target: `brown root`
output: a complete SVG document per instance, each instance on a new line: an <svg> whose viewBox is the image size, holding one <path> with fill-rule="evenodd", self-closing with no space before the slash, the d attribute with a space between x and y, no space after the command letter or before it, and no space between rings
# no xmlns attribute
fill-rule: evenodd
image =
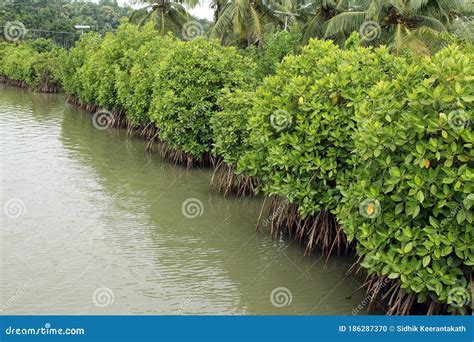
<svg viewBox="0 0 474 342"><path fill-rule="evenodd" d="M157 150L161 158L168 160L172 163L176 165L180 165L187 168L198 167L207 167L215 165L215 158L208 153L203 154L202 156L197 158L186 153L182 151L177 150L171 147L167 144L163 142L158 142L157 146Z"/></svg>
<svg viewBox="0 0 474 342"><path fill-rule="evenodd" d="M38 86L32 86L25 82L12 79L6 76L2 75L1 77L0 75L0 82L14 86L35 91L37 92L48 93L57 93L61 91L61 86L55 82L51 82L47 79L42 80L41 84Z"/></svg>
<svg viewBox="0 0 474 342"><path fill-rule="evenodd" d="M255 194L258 183L256 179L252 177L241 175L235 173L235 165L230 165L226 163L221 159L217 164L214 170L213 174L211 178L211 186L223 193L226 198L229 195L234 195L243 197Z"/></svg>
<svg viewBox="0 0 474 342"><path fill-rule="evenodd" d="M181 165L187 168L214 166L215 164L215 159L209 154L205 154L198 158L190 155L184 152L173 149L167 144L158 140L158 128L152 123L140 126L134 125L128 120L124 111L120 109L112 111L110 127L121 128L125 129L128 135L136 135L148 141L146 149L150 151L156 151L160 157L169 161L177 165ZM72 104L92 113L98 112L102 109L94 104L88 104L80 102L76 97L68 96L67 101Z"/></svg>
<svg viewBox="0 0 474 342"><path fill-rule="evenodd" d="M317 249L330 256L334 251L338 255L346 255L354 252L353 244L348 241L340 226L333 215L326 211L321 211L314 217L302 218L299 212L299 206L296 204L292 204L280 197L272 197L270 205L270 216L261 224L264 226L270 224L272 236L274 236L279 232L285 232L291 237L296 239L306 247L305 254L309 254Z"/></svg>
<svg viewBox="0 0 474 342"><path fill-rule="evenodd" d="M364 282L361 287L366 288L366 296L370 301L367 308L369 312L377 309L385 311L387 315L444 315L449 314L448 308L448 304L439 302L429 296L424 303L417 303L417 293L408 292L401 288L401 282L397 279L390 279L385 276L380 276L376 274L367 274ZM349 270L348 274L364 273L367 271L359 265L363 258L359 257ZM468 313L473 311L466 308ZM451 312L452 315L458 312Z"/></svg>

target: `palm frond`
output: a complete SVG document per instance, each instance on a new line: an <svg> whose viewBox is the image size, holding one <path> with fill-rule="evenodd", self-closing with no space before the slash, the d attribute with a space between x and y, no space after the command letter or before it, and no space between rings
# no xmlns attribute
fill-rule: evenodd
<svg viewBox="0 0 474 342"><path fill-rule="evenodd" d="M445 31L446 31L446 28L443 23L442 23L437 19L433 17L425 16L419 15L421 16L416 16L414 19L418 22L418 26L423 27L428 27L440 32Z"/></svg>
<svg viewBox="0 0 474 342"><path fill-rule="evenodd" d="M365 20L366 12L347 12L339 14L328 21L326 30L324 36L329 37L336 35L340 33L347 35L355 31L358 31Z"/></svg>

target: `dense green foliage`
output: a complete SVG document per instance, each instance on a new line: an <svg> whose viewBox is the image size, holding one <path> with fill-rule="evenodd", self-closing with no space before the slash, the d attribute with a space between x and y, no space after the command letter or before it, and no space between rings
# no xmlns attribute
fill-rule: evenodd
<svg viewBox="0 0 474 342"><path fill-rule="evenodd" d="M138 49L146 42L151 40L157 34L152 30L139 30L135 25L121 25L115 34L109 33L106 35L98 49L88 57L87 61L80 70L80 76L84 85L84 92L80 99L86 103L93 103L105 108L114 109L118 107L117 97L116 74L131 67L128 51L133 51Z"/></svg>
<svg viewBox="0 0 474 342"><path fill-rule="evenodd" d="M80 98L85 90L81 75L81 69L88 59L99 47L102 41L101 35L94 33L88 33L82 35L80 39L76 43L75 48L71 49L62 59L59 69L59 73L62 85L66 93Z"/></svg>
<svg viewBox="0 0 474 342"><path fill-rule="evenodd" d="M193 157L200 158L203 154L210 153L213 141L210 119L220 111L219 98L224 92L232 92L236 89L255 85L255 64L248 58L241 55L235 48L223 47L216 43L200 39L185 43L176 40L171 37L160 37L153 29L153 25L146 25L142 31L132 24L121 25L116 34L108 34L103 38L93 34L85 34L65 57L60 68L60 74L66 92L78 98L81 103L94 104L110 110L123 110L131 124L137 126L153 123L159 128L159 137L170 146Z"/></svg>
<svg viewBox="0 0 474 342"><path fill-rule="evenodd" d="M195 157L200 157L205 153L210 151L213 140L210 122L212 116L220 110L217 100L223 90L227 89L231 91L247 84L253 79L255 72L255 65L251 60L239 54L236 49L223 47L216 43L207 41L203 39L197 39L190 42L175 45L172 51L167 57L156 76L151 113L152 120L159 129L160 138L174 148Z"/></svg>
<svg viewBox="0 0 474 342"><path fill-rule="evenodd" d="M116 76L117 98L118 106L124 109L131 124L138 126L150 123L149 110L154 88L155 76L158 72L162 62L178 42L171 36L167 37L155 37L142 45L139 49L129 49L124 55L127 61L124 68L116 71Z"/></svg>
<svg viewBox="0 0 474 342"><path fill-rule="evenodd" d="M254 99L255 84L247 84L246 89L240 88L233 92L227 91L221 96L218 103L221 110L214 115L211 120L211 124L213 131L213 138L214 142L213 149L214 154L223 158L225 162L231 165L237 163L241 156L249 150L250 146L248 142L249 138L248 121L250 117Z"/></svg>
<svg viewBox="0 0 474 342"><path fill-rule="evenodd" d="M100 0L98 4L88 1L54 0L36 0L32 1L7 1L2 7L2 15L0 21L2 27L8 22L21 21L28 30L26 38L44 37L53 39L63 46L70 46L80 36L74 25L81 24L90 25L92 31L104 33L116 29L119 25L121 18L128 17L131 22L141 26L150 21L162 36L170 32L183 40L191 40L199 36L220 38L221 44L263 48L270 42L269 32L293 30L298 33L299 43L307 44L309 37L330 38L341 44L354 32L359 32L363 37L363 44L374 46L386 45L398 54L408 50L423 54L430 54L447 45L455 37L473 42L474 24L473 18L474 8L470 0L391 1L365 0L358 1L338 0L211 0L210 6L214 12L215 22L211 24L207 19L193 18L188 11L198 4L199 0L132 0L131 3L141 5L136 9L118 6L116 0Z"/></svg>
<svg viewBox="0 0 474 342"><path fill-rule="evenodd" d="M188 10L196 6L200 0L133 0L134 3L144 5L134 11L130 18L130 22L135 23L141 26L146 23L152 23L156 30L162 35L169 33L176 34L185 40L190 40L201 36L205 36L209 29L210 23L205 19L193 18Z"/></svg>
<svg viewBox="0 0 474 342"><path fill-rule="evenodd" d="M2 4L2 14L0 17L0 26L4 27L7 21L13 22L18 21L22 23L28 31L26 38L35 38L39 37L50 38L62 45L69 46L78 38L78 31L73 27L76 25L87 25L91 26L91 30L104 32L109 31L118 27L120 23L120 18L126 17L130 15L132 11L130 7L124 7L118 6L116 0L102 0L98 3L87 1L43 0L33 0L31 1L7 1Z"/></svg>
<svg viewBox="0 0 474 342"><path fill-rule="evenodd" d="M298 206L301 217L311 219L322 210L335 214L348 238L354 240L359 254L364 257L362 265L372 273L398 280L404 290L418 294L418 299L450 303L454 291L467 291L467 277L472 270L474 260L472 212L473 170L473 90L472 44L451 45L432 57L396 56L386 47L360 47L363 43L358 34L352 34L342 49L330 41L313 40L296 55L293 37L289 32L278 32L254 55L256 62L235 48L221 46L218 42L201 39L185 42L171 36L162 36L150 25L141 28L125 23L112 35L84 34L71 51L62 50L44 40L23 44L0 44L0 74L36 87L45 80L60 80L65 91L85 104L93 104L124 115L132 126L156 126L160 140L173 150L198 160L210 153L239 168L239 172L258 178L261 191L268 195L277 195Z"/></svg>
<svg viewBox="0 0 474 342"><path fill-rule="evenodd" d="M465 0L449 1L441 0L419 1L414 0L400 1L387 1L370 0L357 2L357 4L340 2L337 8L339 13L327 22L325 33L325 37L331 37L335 39L348 37L354 31L360 32L365 43L373 45L385 44L390 46L392 50L398 54L405 48L428 55L431 51L437 51L445 45L447 41L443 34L450 30L462 37L469 37L468 28L471 23L467 17L473 14L472 2ZM461 22L466 29L454 32L453 24Z"/></svg>
<svg viewBox="0 0 474 342"><path fill-rule="evenodd" d="M250 148L248 144L249 131L247 125L253 104L256 86L263 81L264 77L274 74L277 67L284 57L297 52L298 50L297 45L298 35L295 31L290 32L286 31L277 31L277 32L265 34L265 45L260 49L253 49L249 48L244 51L245 54L251 56L256 62L256 77L248 80L248 83L240 87L235 92L225 91L218 102L218 106L222 109L212 117L212 123L214 139L214 145L213 150L214 154L222 157L229 164L236 164L242 154Z"/></svg>
<svg viewBox="0 0 474 342"><path fill-rule="evenodd" d="M257 50L257 77L260 79L274 73L277 65L282 61L285 56L298 52L298 44L297 44L299 37L298 33L294 31L291 32L287 31L278 31L273 33L269 33L264 36L265 40L265 44L262 48Z"/></svg>
<svg viewBox="0 0 474 342"><path fill-rule="evenodd" d="M404 60L396 58L383 48L375 50L368 48L360 48L349 50L341 50L331 42L314 41L305 47L300 55L287 57L279 67L275 76L269 77L257 91L255 104L252 110L253 114L249 122L251 150L240 162L240 168L262 180L263 190L267 193L280 195L300 204L300 214L304 217L315 214L321 210L334 210L340 197L337 186L347 182L346 171L350 170L354 158L351 152L353 144L351 135L355 127L354 115L370 87L380 80L389 78L395 73L399 64L404 64Z"/></svg>
<svg viewBox="0 0 474 342"><path fill-rule="evenodd" d="M301 33L302 42L306 43L310 37L330 38L341 44L354 32L359 32L362 36L364 44L373 46L388 45L394 52L399 53L407 49L422 54L429 54L447 45L449 39L448 32L462 39L472 40L474 7L471 0L456 0L452 1L438 0L423 1L411 0L404 1L398 0L390 1L368 0L353 1L343 0L296 0L292 1L254 0L239 0L221 1L214 1L217 19L212 31L212 35L219 38L226 44L264 45L266 31L273 28L286 29L295 25Z"/></svg>
<svg viewBox="0 0 474 342"><path fill-rule="evenodd" d="M359 253L365 256L362 265L369 270L401 281L402 287L419 294L418 301L424 301L427 296L442 302L453 300L456 291L469 294L469 276L474 265L474 217L472 209L474 202L474 136L469 123L473 122L474 81L473 54L452 46L434 56L406 66L393 80L381 81L369 91L367 100L357 112L358 129L355 135L355 153L362 158L355 173L354 183L343 191L343 202L338 214L346 233L357 240Z"/></svg>
<svg viewBox="0 0 474 342"><path fill-rule="evenodd" d="M43 87L51 86L53 87L59 85L58 71L59 67L59 57L63 51L50 41L44 39L40 39L29 44L14 45L5 43L1 43L0 68L0 75L6 76L12 80L18 81L35 89L39 89Z"/></svg>
<svg viewBox="0 0 474 342"><path fill-rule="evenodd" d="M451 310L461 310L469 305L469 277L474 263L472 211L474 177L472 145L474 141L470 124L474 118L473 91L472 46L467 45L462 49L451 45L432 58L412 60L393 56L385 48L371 49L357 47L358 39L354 36L346 45L351 48L344 52L329 42L313 41L297 56L289 56L278 66L276 75L267 78L256 92L238 91L224 96L224 110L214 118L215 150L229 163L239 162L240 171L259 178L263 193L282 196L299 205L302 217L314 216L320 209L334 212L348 237L355 240L359 254L365 257L362 264L369 272L399 280L404 291L417 293L418 302L425 302L427 297L436 302L452 304Z"/></svg>

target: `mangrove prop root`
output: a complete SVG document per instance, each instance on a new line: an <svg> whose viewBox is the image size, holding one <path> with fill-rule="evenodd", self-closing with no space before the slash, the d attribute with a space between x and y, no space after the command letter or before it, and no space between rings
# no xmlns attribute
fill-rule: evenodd
<svg viewBox="0 0 474 342"><path fill-rule="evenodd" d="M38 86L33 86L23 81L18 81L2 75L0 78L0 82L14 86L31 90L38 92L47 93L57 93L61 91L61 87L59 84L52 82L47 78L43 78L41 82Z"/></svg>
<svg viewBox="0 0 474 342"><path fill-rule="evenodd" d="M207 167L211 166L215 163L214 159L210 154L206 153L198 158L190 155L184 152L174 149L164 142L160 142L156 145L158 146L157 151L161 158L168 160L177 165L181 165L187 168L198 167Z"/></svg>
<svg viewBox="0 0 474 342"><path fill-rule="evenodd" d="M269 206L269 218L263 220L262 225L266 226L270 225L272 236L276 236L280 231L286 233L306 246L305 254L309 254L317 248L329 256L335 251L339 256L354 253L354 245L348 241L340 226L331 213L324 211L319 212L315 217L302 218L299 214L297 204L292 204L279 197L272 197ZM207 154L200 158L196 158L174 149L157 139L159 130L151 123L145 126L134 126L127 120L123 111L114 111L112 126L126 129L128 134L137 134L148 141L147 149L157 146L160 156L169 160L176 164L181 164L188 168L195 166L214 166L215 170L212 179L212 185L224 192L225 197L229 194L245 195L254 193L257 185L256 180L251 178L235 174L235 166L227 164ZM370 301L368 307L369 312L379 307L389 315L405 315L418 314L435 315L448 313L448 305L437 302L430 297L423 303L416 303L417 294L405 292L398 280L392 280L376 274L369 274L360 288L365 288ZM92 104L83 104L75 98L70 96L68 102L94 113L101 108ZM348 274L367 272L360 265L364 257L360 256L350 268ZM31 88L24 83L0 77L0 81L23 87ZM45 87L43 91L57 91L54 87L49 88ZM471 273L471 290L474 296ZM260 224L260 216L257 228Z"/></svg>
<svg viewBox="0 0 474 342"><path fill-rule="evenodd" d="M208 153L204 154L200 157L195 157L181 151L175 150L167 144L158 140L158 128L152 123L142 126L134 125L128 120L124 111L119 109L112 112L112 116L110 124L110 128L121 128L125 129L128 135L136 135L148 141L146 149L152 151L157 151L161 158L168 160L174 164L181 165L187 168L196 167L198 166L203 167L212 166L216 165L216 160ZM83 103L73 96L68 96L67 101L71 104L94 114L102 108L94 104Z"/></svg>
<svg viewBox="0 0 474 342"><path fill-rule="evenodd" d="M344 233L332 214L323 210L314 217L302 218L299 214L297 204L291 204L286 200L279 197L272 197L269 207L270 217L262 221L262 226L270 225L272 236L276 235L280 232L286 233L306 246L306 254L310 253L317 248L329 256L335 251L339 256L355 253L354 244L348 242ZM358 256L357 260L349 269L348 274L366 274L366 278L361 287L366 289L367 297L369 301L368 310L382 309L388 315L409 315L418 314L433 315L448 314L448 304L439 302L428 296L424 303L417 303L417 293L407 292L401 287L401 282L397 279L392 279L374 274L367 275L366 271L361 265L364 256ZM470 307L467 311L472 311Z"/></svg>
<svg viewBox="0 0 474 342"><path fill-rule="evenodd" d="M332 214L326 211L321 211L314 217L302 218L299 213L299 209L297 204L292 204L285 200L279 197L272 197L269 207L270 217L262 223L266 226L270 224L272 236L274 236L279 232L287 233L291 237L296 239L306 247L305 254L309 254L317 249L328 255L334 252L340 255L346 255L353 252L353 245L348 242L344 233Z"/></svg>
<svg viewBox="0 0 474 342"><path fill-rule="evenodd" d="M401 286L399 279L389 279L385 276L381 276L376 274L368 274L366 277L362 287L366 289L366 294L370 301L367 308L369 312L375 309L380 309L385 311L387 315L444 315L449 313L447 304L438 302L428 296L424 303L417 303L417 294L410 292L406 292ZM366 271L360 265L364 257L359 257L349 270L347 274L365 273ZM451 313L456 315L456 312Z"/></svg>
<svg viewBox="0 0 474 342"><path fill-rule="evenodd" d="M225 197L230 195L241 196L243 197L255 194L258 183L255 178L243 175L236 174L235 169L235 165L230 165L226 163L221 159L219 160L215 160L215 166L210 185L223 193Z"/></svg>

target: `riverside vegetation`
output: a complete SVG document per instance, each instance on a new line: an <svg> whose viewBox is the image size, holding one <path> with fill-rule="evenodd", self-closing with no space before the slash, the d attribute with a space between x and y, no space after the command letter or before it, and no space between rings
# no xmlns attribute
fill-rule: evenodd
<svg viewBox="0 0 474 342"><path fill-rule="evenodd" d="M472 128L474 91L473 47L469 44L452 44L432 56L394 55L385 47L362 47L357 34L353 34L342 48L330 41L312 40L299 51L285 43L292 39L289 32L278 33L260 55L199 38L186 43L171 36L158 36L150 24L140 29L133 25L123 23L116 33L102 36L92 33L84 34L73 49L66 51L44 43L1 44L0 73L5 81L43 91L57 91L60 84L71 101L96 113L94 121L105 115L105 124L125 127L144 136L168 159L188 167L203 165L215 167L215 185L227 194L262 193L270 198L271 230L275 233L283 231L305 243L308 254L317 248L325 252L354 253L359 257L351 271L365 271L372 306L379 302L390 314L447 313L467 314L471 312L471 285L474 261L473 192L474 177Z"/></svg>

